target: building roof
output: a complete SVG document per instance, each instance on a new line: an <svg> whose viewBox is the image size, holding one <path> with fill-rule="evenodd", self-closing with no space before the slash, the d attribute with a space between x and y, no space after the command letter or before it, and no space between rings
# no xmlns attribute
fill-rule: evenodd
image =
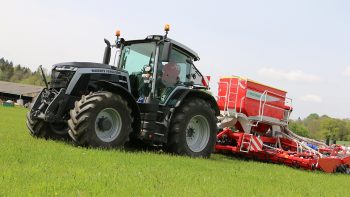
<svg viewBox="0 0 350 197"><path fill-rule="evenodd" d="M31 85L15 83L11 82L0 81L0 92L17 95L30 96L31 96L36 93L40 92L43 88L44 87Z"/></svg>

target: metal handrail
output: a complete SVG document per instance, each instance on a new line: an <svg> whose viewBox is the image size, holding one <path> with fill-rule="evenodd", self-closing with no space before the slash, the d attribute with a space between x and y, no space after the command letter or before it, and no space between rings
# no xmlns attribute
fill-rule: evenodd
<svg viewBox="0 0 350 197"><path fill-rule="evenodd" d="M272 95L273 95L284 98L284 102L285 104L288 100L290 103L290 105L288 111L287 117L285 117L285 114L283 115L286 122L288 125L292 107L292 99L283 95L281 95L271 91L265 90L261 96L260 95L259 106L259 113L258 117L260 117L258 121L253 124L250 125L252 126L256 126L260 123L259 122L263 121L264 114L265 110L265 106L268 106L277 109L281 110L285 113L286 109L282 107L279 107L268 104L267 97L267 96Z"/></svg>

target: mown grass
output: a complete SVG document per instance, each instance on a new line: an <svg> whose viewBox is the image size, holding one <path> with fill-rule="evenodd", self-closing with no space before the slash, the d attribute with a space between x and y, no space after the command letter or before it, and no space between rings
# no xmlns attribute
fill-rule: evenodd
<svg viewBox="0 0 350 197"><path fill-rule="evenodd" d="M294 196L350 196L348 185L350 177L346 175L334 174L326 174L319 172L310 172L291 168L283 166L250 161L244 161L221 155L213 155L211 159L194 159L185 157L173 156L157 152L131 152L115 150L101 150L76 147L67 142L50 141L32 138L28 133L25 124L25 115L26 109L20 108L6 108L0 106L0 196Z"/></svg>
<svg viewBox="0 0 350 197"><path fill-rule="evenodd" d="M347 145L345 146L350 145L350 141L337 141L336 144L341 145Z"/></svg>

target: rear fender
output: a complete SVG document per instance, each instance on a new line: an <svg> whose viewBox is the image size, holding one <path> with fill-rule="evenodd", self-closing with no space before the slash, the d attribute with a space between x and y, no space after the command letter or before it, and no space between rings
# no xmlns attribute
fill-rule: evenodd
<svg viewBox="0 0 350 197"><path fill-rule="evenodd" d="M212 108L215 112L215 115L218 116L220 115L220 111L216 101L214 97L208 93L203 91L203 90L180 88L182 89L176 89L174 90L175 92L171 94L165 105L167 106L176 108L180 106L184 100L191 98L197 98L202 99L206 101L210 104Z"/></svg>

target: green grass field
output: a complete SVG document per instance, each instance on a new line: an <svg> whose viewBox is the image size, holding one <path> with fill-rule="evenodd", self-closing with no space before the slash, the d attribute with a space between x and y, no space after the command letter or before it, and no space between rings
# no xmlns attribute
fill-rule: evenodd
<svg viewBox="0 0 350 197"><path fill-rule="evenodd" d="M47 141L33 138L28 134L25 124L25 117L26 109L20 108L7 108L0 106L0 196L294 196L350 196L348 186L350 178L348 175L334 174L325 174L321 172L312 172L290 168L285 166L249 161L244 161L229 157L214 154L210 159L195 159L152 152L130 152L115 150L101 150L76 147L68 142Z"/></svg>
<svg viewBox="0 0 350 197"><path fill-rule="evenodd" d="M343 145L350 145L350 141L337 141L336 144Z"/></svg>

